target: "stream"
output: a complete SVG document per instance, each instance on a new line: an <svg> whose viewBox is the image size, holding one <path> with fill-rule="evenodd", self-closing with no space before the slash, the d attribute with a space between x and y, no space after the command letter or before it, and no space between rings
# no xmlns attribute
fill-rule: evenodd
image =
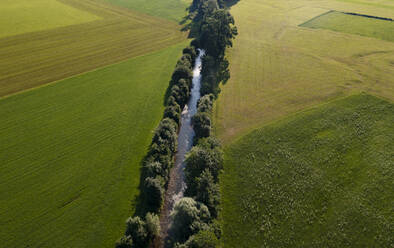
<svg viewBox="0 0 394 248"><path fill-rule="evenodd" d="M170 215L176 202L181 199L186 188L184 177L185 157L192 147L195 134L190 121L197 111L197 104L200 97L201 76L202 58L205 54L205 51L199 49L199 54L195 61L195 65L193 69L192 89L190 98L182 113L181 120L181 124L178 136L178 145L177 152L175 156L175 163L170 172L170 176L167 190L165 194L164 203L160 216L160 224L161 228L160 239L160 243L156 247L163 248L165 241L169 235L168 232L172 222Z"/></svg>

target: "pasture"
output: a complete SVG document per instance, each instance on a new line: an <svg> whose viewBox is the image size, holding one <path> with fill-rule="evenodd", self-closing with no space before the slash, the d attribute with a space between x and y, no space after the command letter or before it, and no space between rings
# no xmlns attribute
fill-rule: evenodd
<svg viewBox="0 0 394 248"><path fill-rule="evenodd" d="M152 134L162 115L164 94L175 64L187 42L182 42L176 45L153 53L138 57L36 89L17 94L0 100L0 156L1 160L0 173L0 247L112 247L124 231L126 218L132 214L134 201L138 193L140 163L147 150Z"/></svg>
<svg viewBox="0 0 394 248"><path fill-rule="evenodd" d="M317 28L327 29L339 32L341 32L376 38L389 41L394 42L394 22L389 20L375 19L375 18L360 16L347 14L340 12L334 11L331 11L312 19L301 25L302 27Z"/></svg>
<svg viewBox="0 0 394 248"><path fill-rule="evenodd" d="M394 157L394 104L376 97L364 94L352 96L322 105L270 124L252 132L229 145L225 152L225 171L221 177L223 240L225 247L389 247L394 243L393 231Z"/></svg>
<svg viewBox="0 0 394 248"><path fill-rule="evenodd" d="M112 4L132 9L144 13L178 22L180 22L187 13L186 8L190 6L191 0L131 0L133 1L127 0L104 0Z"/></svg>
<svg viewBox="0 0 394 248"><path fill-rule="evenodd" d="M93 21L100 19L98 16L85 11L79 10L56 0L2 0L0 3L0 38L31 32L39 31L83 23Z"/></svg>
<svg viewBox="0 0 394 248"><path fill-rule="evenodd" d="M215 134L226 144L260 126L287 115L324 102L363 91L394 100L394 42L324 29L314 29L298 26L330 10L360 13L377 16L393 18L394 1L335 0L301 0L297 1L287 0L280 1L272 0L242 0L231 8L239 33L232 48L228 50L231 78L223 87L214 111Z"/></svg>
<svg viewBox="0 0 394 248"><path fill-rule="evenodd" d="M30 33L31 32L0 38L0 97L8 95L92 70L104 66L165 48L185 40L186 34L180 32L180 26L175 22L104 3L98 0L62 0L56 2L60 8L59 13L64 6L78 12L84 13L88 16L98 17L98 20ZM63 19L67 16L61 14L54 16L48 13L52 8L42 8L39 14L53 18L47 21L56 23L57 18ZM17 0L16 3L20 3L15 10L0 10L4 12L10 11L11 15L15 11L23 12L24 6L22 0ZM39 3L47 3L53 0L40 0ZM26 18L21 20L25 22Z"/></svg>

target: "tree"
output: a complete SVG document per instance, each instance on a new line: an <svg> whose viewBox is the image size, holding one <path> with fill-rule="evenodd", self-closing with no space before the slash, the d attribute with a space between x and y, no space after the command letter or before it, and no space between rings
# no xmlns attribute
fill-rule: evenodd
<svg viewBox="0 0 394 248"><path fill-rule="evenodd" d="M196 136L196 138L197 140L201 138L208 137L210 136L211 130L211 120L208 114L204 112L199 112L193 116L192 119L192 123Z"/></svg>
<svg viewBox="0 0 394 248"><path fill-rule="evenodd" d="M208 169L213 177L215 183L218 183L218 178L219 172L222 168L223 159L221 150L217 148L211 149L199 145L192 148L190 152L187 154L186 161L185 174L185 178L187 185L186 193L195 197L197 188L197 183L196 179L200 177L200 176L204 170Z"/></svg>
<svg viewBox="0 0 394 248"><path fill-rule="evenodd" d="M125 235L117 241L115 245L116 248L132 248L133 246L133 241L131 236L129 235Z"/></svg>
<svg viewBox="0 0 394 248"><path fill-rule="evenodd" d="M179 125L180 122L181 112L180 106L177 104L174 106L168 106L165 108L163 117L165 118L169 118L173 120Z"/></svg>
<svg viewBox="0 0 394 248"><path fill-rule="evenodd" d="M214 95L212 94L208 94L203 96L199 99L198 106L198 112L204 112L211 113L213 105Z"/></svg>
<svg viewBox="0 0 394 248"><path fill-rule="evenodd" d="M216 218L217 217L219 202L220 204L220 197L219 186L214 181L214 179L208 169L205 169L201 175L201 176L196 179L196 194L195 199L200 202L204 203L208 208L212 217Z"/></svg>
<svg viewBox="0 0 394 248"><path fill-rule="evenodd" d="M133 218L131 217L126 221L127 227L126 232L126 236L131 236L133 241L133 244L137 246L138 247L142 247L146 245L148 241L148 233L146 229L146 225L144 221L139 217L138 216Z"/></svg>
<svg viewBox="0 0 394 248"><path fill-rule="evenodd" d="M154 178L148 176L145 180L144 184L145 188L144 193L148 196L147 199L149 206L150 207L154 210L158 210L161 206L163 199L164 190L162 181L163 180L158 177Z"/></svg>
<svg viewBox="0 0 394 248"><path fill-rule="evenodd" d="M212 231L208 230L203 230L194 235L190 237L186 243L182 246L179 247L182 248L214 248L218 246L219 245L219 241L218 239Z"/></svg>
<svg viewBox="0 0 394 248"><path fill-rule="evenodd" d="M152 213L147 213L146 218L145 216L146 228L150 237L151 241L154 237L159 235L160 231L160 222L159 218L156 214Z"/></svg>
<svg viewBox="0 0 394 248"><path fill-rule="evenodd" d="M179 242L183 243L192 235L198 232L203 228L208 228L207 224L211 219L207 208L204 204L198 203L192 198L186 197L177 202L171 215L173 219L173 223L171 227L171 232L174 234L175 242Z"/></svg>

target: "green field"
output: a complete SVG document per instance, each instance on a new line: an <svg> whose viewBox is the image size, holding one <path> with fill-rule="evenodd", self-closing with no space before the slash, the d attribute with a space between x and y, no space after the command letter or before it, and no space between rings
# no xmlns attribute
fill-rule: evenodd
<svg viewBox="0 0 394 248"><path fill-rule="evenodd" d="M329 100L363 91L394 100L394 43L377 39L320 29L312 29L298 26L332 9L340 11L394 18L394 13L392 9L380 6L370 5L364 3L376 3L394 6L394 1L377 1L291 0L278 1L274 0L241 0L231 8L239 33L232 48L228 50L231 78L223 87L215 108L215 131L219 138L226 144L260 126L287 115Z"/></svg>
<svg viewBox="0 0 394 248"><path fill-rule="evenodd" d="M88 12L79 10L55 0L2 0L0 3L0 38L24 33L27 32L32 32L79 24L97 20L100 18Z"/></svg>
<svg viewBox="0 0 394 248"><path fill-rule="evenodd" d="M182 49L188 43L182 42L175 46L147 55L139 57L37 89L8 97L0 101L0 156L1 160L0 173L0 247L112 247L116 239L120 237L124 231L126 218L132 214L132 204L138 192L140 162L147 150L153 130L160 120L163 110L163 98L170 76Z"/></svg>
<svg viewBox="0 0 394 248"><path fill-rule="evenodd" d="M186 17L187 13L186 8L190 6L191 0L104 0L112 4L113 4L125 7L144 13L178 22L180 22L185 15Z"/></svg>
<svg viewBox="0 0 394 248"><path fill-rule="evenodd" d="M98 0L62 0L62 5L58 2L59 6L66 6L77 11L100 17L100 19L96 21L30 33L26 33L10 37L0 38L0 97L35 87L78 74L144 54L162 49L185 40L186 34L180 33L180 27L177 23L104 3ZM44 8L43 15L52 10ZM24 10L21 4L19 11Z"/></svg>
<svg viewBox="0 0 394 248"><path fill-rule="evenodd" d="M317 28L333 30L333 31L359 35L364 36L376 38L389 41L394 42L394 22L390 21L345 14L341 12L334 11L330 11L311 20L301 25L302 27Z"/></svg>
<svg viewBox="0 0 394 248"><path fill-rule="evenodd" d="M221 176L223 237L224 247L387 247L391 247L394 242L393 232L394 214L394 160L394 105L384 100L364 94L349 97L320 106L273 123L252 132L228 146L225 152L225 173Z"/></svg>

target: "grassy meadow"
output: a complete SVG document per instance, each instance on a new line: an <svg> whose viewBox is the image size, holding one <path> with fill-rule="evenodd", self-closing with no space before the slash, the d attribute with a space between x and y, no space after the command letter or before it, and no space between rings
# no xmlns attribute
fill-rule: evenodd
<svg viewBox="0 0 394 248"><path fill-rule="evenodd" d="M360 16L351 15L340 12L334 11L330 11L301 25L302 27L317 28L327 29L335 31L364 36L376 38L389 41L394 42L394 22L390 21L377 19Z"/></svg>
<svg viewBox="0 0 394 248"><path fill-rule="evenodd" d="M100 18L88 12L79 10L56 0L2 0L0 3L0 38L24 33L29 32L27 33L72 25L98 20Z"/></svg>
<svg viewBox="0 0 394 248"><path fill-rule="evenodd" d="M222 204L223 241L225 247L389 247L393 245L394 201L394 165L393 161L394 151L394 105L388 101L365 94L359 94L322 105L265 126L237 140L227 147L225 153L225 171L221 178Z"/></svg>
<svg viewBox="0 0 394 248"><path fill-rule="evenodd" d="M228 50L231 78L223 87L215 108L215 133L226 144L260 126L287 115L324 102L363 91L394 100L394 42L324 29L314 29L298 26L330 10L350 12L393 18L394 12L389 6L394 7L394 1L334 0L301 0L297 1L287 0L242 0L231 8L239 33L232 48Z"/></svg>
<svg viewBox="0 0 394 248"><path fill-rule="evenodd" d="M48 17L47 22L57 24L74 12L81 13L81 20L86 16L98 17L98 20L72 25L44 30L36 32L27 32L22 34L0 38L0 97L35 87L82 73L104 66L165 48L185 40L186 34L180 32L180 26L175 22L104 3L98 0L62 0L56 2L59 9L57 16L50 14L51 8L42 8L37 12L32 11L31 15L43 15ZM14 12L23 12L25 8L24 0L18 0L9 6L16 5L15 9L1 9L0 13L4 12L10 15ZM64 5L72 11L66 15L60 14ZM37 3L45 4L54 0L41 0ZM24 24L27 19L21 19L22 20ZM33 10L41 6L37 5ZM69 22L74 20L69 18Z"/></svg>
<svg viewBox="0 0 394 248"><path fill-rule="evenodd" d="M110 3L116 5L128 8L144 13L178 22L180 22L187 13L186 8L190 6L191 0L131 0L104 0Z"/></svg>
<svg viewBox="0 0 394 248"><path fill-rule="evenodd" d="M153 130L162 116L164 94L174 67L186 42L182 42L175 46L153 53L135 58L50 85L8 97L0 101L0 228L0 247L112 247L115 241L124 231L126 218L132 214L132 207L138 192L140 163L149 145Z"/></svg>

